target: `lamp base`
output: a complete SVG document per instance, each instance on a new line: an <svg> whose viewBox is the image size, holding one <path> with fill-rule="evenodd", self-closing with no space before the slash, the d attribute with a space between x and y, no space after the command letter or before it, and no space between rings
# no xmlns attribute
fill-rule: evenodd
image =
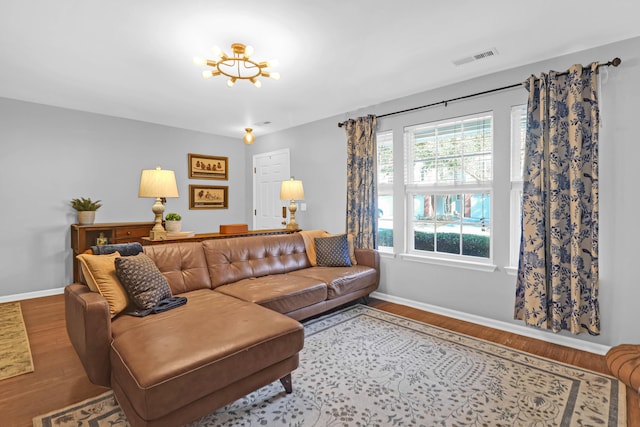
<svg viewBox="0 0 640 427"><path fill-rule="evenodd" d="M167 233L162 224L163 213L165 209L161 199L159 196L152 207L152 212L153 210L155 216L154 220L155 224L154 226L150 231L150 236L151 240L165 240L167 237Z"/></svg>
<svg viewBox="0 0 640 427"><path fill-rule="evenodd" d="M295 200L291 200L288 208L290 212L290 220L288 224L286 225L286 229L291 230L296 230L299 228L297 223L296 222L295 218L295 214L297 210L297 205L295 202Z"/></svg>
<svg viewBox="0 0 640 427"><path fill-rule="evenodd" d="M166 240L167 238L167 232L164 230L151 230L150 233L150 239L155 241L158 240Z"/></svg>

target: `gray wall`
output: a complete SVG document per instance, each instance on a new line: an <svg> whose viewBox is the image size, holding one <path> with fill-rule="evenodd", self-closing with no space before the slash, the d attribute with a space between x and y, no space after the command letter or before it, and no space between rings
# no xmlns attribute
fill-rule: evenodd
<svg viewBox="0 0 640 427"><path fill-rule="evenodd" d="M269 135L262 135L256 129L257 143L247 148L240 140L133 121L10 100L0 98L0 183L5 229L0 240L0 296L59 289L71 281L71 260L69 225L75 222L75 214L67 204L72 197L89 196L105 202L97 214L97 222L150 221L152 200L136 197L140 170L158 165L176 171L181 198L167 201L167 210L183 214L183 229L204 232L216 231L220 223L251 222L252 194L252 155L289 147L292 174L304 182L308 210L295 216L303 229L322 228L334 233L345 230L346 156L344 129L337 128L337 121L370 113L378 115L519 82L528 76L552 69L563 70L572 64L608 60L617 55L624 59L621 67L603 73L602 122L600 159L601 191L601 213L600 242L602 333L599 337L577 336L585 342L606 345L640 341L638 305L640 290L634 267L637 258L634 243L639 239L635 219L639 207L634 176L640 156L640 145L637 141L635 100L640 99L640 38L506 71L330 118ZM508 260L508 120L503 115L511 106L525 101L524 91L515 90L380 120L380 128L401 130L402 126L493 109L495 120L496 192L494 198L494 261L498 268L493 274L407 261L398 256L383 258L381 291L393 297L519 326L512 318L515 277L504 273ZM230 185L229 209L216 211L188 211L188 183ZM189 152L229 157L229 182L187 179L187 156ZM394 215L401 218L402 204L400 200ZM402 189L400 179L396 179L398 195Z"/></svg>
<svg viewBox="0 0 640 427"><path fill-rule="evenodd" d="M344 230L345 210L346 151L344 130L337 127L337 121L371 113L379 115L521 82L531 75L552 70L565 70L573 63L605 62L616 56L622 57L623 63L619 68L602 69L602 121L600 153L600 297L602 320L602 332L600 336L577 335L577 339L589 344L606 346L624 342L640 342L640 316L637 307L640 296L640 284L634 269L637 258L634 248L639 236L635 221L639 206L633 174L640 162L640 144L634 131L639 109L635 104L640 96L640 38L626 41L487 76L385 103L259 138L249 152L246 164L251 165L251 154L289 147L292 153L291 170L295 177L303 180L308 211L296 216L303 229L323 228L336 233ZM396 233L396 256L382 258L382 280L379 292L417 304L431 305L453 313L475 316L502 324L522 325L513 319L515 277L506 273L504 267L509 264L509 168L510 150L509 131L509 113L511 106L526 103L526 93L523 88L506 91L410 113L379 119L379 130L394 129L394 148L401 152L403 126L491 110L494 114L495 137L494 144L494 176L495 186L493 211L494 221L493 235L495 272L487 273L452 267L407 261L401 258L403 238ZM396 166L395 193L402 195L402 158L398 155L394 161ZM396 196L394 221L403 220L403 200Z"/></svg>
<svg viewBox="0 0 640 427"><path fill-rule="evenodd" d="M0 197L3 221L6 225L0 240L0 297L10 295L60 288L71 282L72 270L69 226L77 221L75 212L69 205L70 199L83 196L103 200L103 207L97 211L96 222L153 221L152 199L138 198L137 194L141 170L158 166L175 171L180 195L178 199L168 199L165 212L179 212L183 217L183 229L204 233L218 231L219 224L245 222L247 209L244 191L248 173L245 168L245 148L240 138L234 139L140 122L0 98ZM187 170L187 153L205 154L229 157L229 180L189 180ZM229 210L188 210L188 185L193 184L229 185Z"/></svg>

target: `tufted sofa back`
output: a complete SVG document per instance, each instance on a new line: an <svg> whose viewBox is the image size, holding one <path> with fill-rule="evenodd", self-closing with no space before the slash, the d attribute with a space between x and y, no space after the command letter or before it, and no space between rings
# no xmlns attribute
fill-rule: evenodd
<svg viewBox="0 0 640 427"><path fill-rule="evenodd" d="M181 242L179 243L174 243L146 246L143 247L144 253L150 257L168 281L173 295L200 289L207 288L211 289L211 282L201 242Z"/></svg>
<svg viewBox="0 0 640 427"><path fill-rule="evenodd" d="M280 274L299 269L306 268L311 266L306 255L304 242L299 233L284 235L253 236L236 238L207 240L202 243L211 281L211 287L215 288L221 285L252 277L258 277L273 274Z"/></svg>

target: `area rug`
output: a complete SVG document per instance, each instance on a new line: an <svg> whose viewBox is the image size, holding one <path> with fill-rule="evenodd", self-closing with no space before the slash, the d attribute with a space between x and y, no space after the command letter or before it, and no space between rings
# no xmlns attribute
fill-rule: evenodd
<svg viewBox="0 0 640 427"><path fill-rule="evenodd" d="M34 368L27 333L22 314L21 307L19 302L0 303L0 380L31 372L33 372Z"/></svg>
<svg viewBox="0 0 640 427"><path fill-rule="evenodd" d="M299 367L293 374L294 393L286 395L279 381L265 387L189 425L194 426L523 426L626 426L625 388L615 378L560 363L360 305L305 323L306 336ZM34 419L34 426L129 426L110 391L98 397Z"/></svg>

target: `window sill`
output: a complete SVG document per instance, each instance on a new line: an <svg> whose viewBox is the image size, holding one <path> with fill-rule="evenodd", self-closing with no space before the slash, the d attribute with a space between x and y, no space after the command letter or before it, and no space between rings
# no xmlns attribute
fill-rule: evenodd
<svg viewBox="0 0 640 427"><path fill-rule="evenodd" d="M401 259L414 262L425 263L467 269L485 272L493 272L497 269L496 265L463 260L456 260L452 259L418 255L410 254L400 254Z"/></svg>
<svg viewBox="0 0 640 427"><path fill-rule="evenodd" d="M508 266L504 267L504 270L508 275L513 276L517 276L518 268L517 266Z"/></svg>
<svg viewBox="0 0 640 427"><path fill-rule="evenodd" d="M384 250L378 249L379 256L382 258L391 258L391 259L396 257L396 254L392 251L394 250Z"/></svg>

